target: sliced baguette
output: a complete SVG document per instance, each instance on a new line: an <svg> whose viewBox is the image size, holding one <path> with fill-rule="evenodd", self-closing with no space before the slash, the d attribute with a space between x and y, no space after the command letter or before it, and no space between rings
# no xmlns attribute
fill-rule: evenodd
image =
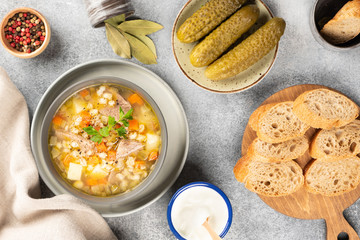
<svg viewBox="0 0 360 240"><path fill-rule="evenodd" d="M293 104L292 100L287 102L283 102L272 105L270 108L260 114L258 122L256 131L259 138L263 141L270 143L278 143L282 142L304 135L309 128L309 126L299 120L292 110L293 108Z"/></svg>
<svg viewBox="0 0 360 240"><path fill-rule="evenodd" d="M347 42L356 37L360 32L360 0L354 0L346 3L328 23L326 23L320 32L324 38L328 41L333 44L339 44Z"/></svg>
<svg viewBox="0 0 360 240"><path fill-rule="evenodd" d="M244 183L246 188L258 194L270 197L276 197L285 196L293 193L300 189L304 182L303 171L297 163L293 161L278 163L266 163L253 159L246 155L239 160L234 169L234 173L237 180Z"/></svg>
<svg viewBox="0 0 360 240"><path fill-rule="evenodd" d="M309 143L307 138L305 136L301 136L284 142L278 143L268 143L261 140L259 138L255 139L249 147L247 154L258 161L267 162L271 162L290 161L297 158L301 156L306 152L309 147Z"/></svg>
<svg viewBox="0 0 360 240"><path fill-rule="evenodd" d="M252 113L249 119L248 123L251 128L255 131L257 131L257 129L259 121L261 114L262 114L268 110L272 107L276 105L276 103L271 103L273 104L266 104L259 107Z"/></svg>
<svg viewBox="0 0 360 240"><path fill-rule="evenodd" d="M357 157L351 157L340 160L328 162L329 161L323 161L320 159L313 161L307 169L305 173L305 187L309 192L316 193L326 196L333 196L340 195L344 193L349 192L357 187L360 182L360 159Z"/></svg>
<svg viewBox="0 0 360 240"><path fill-rule="evenodd" d="M326 89L316 89L305 92L296 98L294 102L294 107L293 111L297 116L300 120L310 125L311 127L316 128L331 129L334 127L340 127L345 125L355 120L359 114L359 109L355 103L345 96L339 93Z"/></svg>
<svg viewBox="0 0 360 240"><path fill-rule="evenodd" d="M329 130L320 130L313 138L310 148L310 153L311 157L317 159L321 159L329 161L335 161L344 158L355 156L360 153L360 120L355 120L355 121L346 125L342 127Z"/></svg>

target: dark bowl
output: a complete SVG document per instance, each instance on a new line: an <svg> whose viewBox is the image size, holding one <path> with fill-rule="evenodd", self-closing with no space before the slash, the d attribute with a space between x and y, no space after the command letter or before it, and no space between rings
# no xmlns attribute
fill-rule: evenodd
<svg viewBox="0 0 360 240"><path fill-rule="evenodd" d="M335 50L345 50L352 49L360 45L360 34L356 37L348 42L336 45L328 41L321 35L320 31L327 22L333 18L336 14L349 0L317 0L314 5L311 11L310 16L310 27L315 39L323 46L328 49Z"/></svg>

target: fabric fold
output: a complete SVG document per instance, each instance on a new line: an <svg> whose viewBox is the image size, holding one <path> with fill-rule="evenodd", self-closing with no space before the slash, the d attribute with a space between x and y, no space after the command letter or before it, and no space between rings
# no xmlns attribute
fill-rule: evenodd
<svg viewBox="0 0 360 240"><path fill-rule="evenodd" d="M38 240L45 239L117 239L103 218L94 210L78 199L70 195L61 195L45 199L40 199L40 195L39 178L35 162L31 153L29 137L29 116L27 106L24 98L17 88L12 83L4 69L0 67L0 167L0 194L2 198L0 202L0 239L12 240L13 239L34 239Z"/></svg>

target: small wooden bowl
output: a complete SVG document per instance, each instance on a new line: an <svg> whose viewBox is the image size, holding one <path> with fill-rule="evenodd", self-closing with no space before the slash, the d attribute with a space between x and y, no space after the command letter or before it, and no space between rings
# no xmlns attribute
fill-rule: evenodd
<svg viewBox="0 0 360 240"><path fill-rule="evenodd" d="M3 19L0 25L0 29L1 33L0 36L0 40L2 44L8 52L15 56L23 59L36 57L38 55L43 52L48 45L51 37L50 25L46 19L42 14L35 10L31 8L25 7L20 7L22 8L17 8L9 12ZM12 47L11 46L9 42L6 38L4 29L9 19L19 12L29 12L35 15L41 19L44 23L46 34L45 40L41 46L41 47L34 51L30 53L27 53L18 51Z"/></svg>

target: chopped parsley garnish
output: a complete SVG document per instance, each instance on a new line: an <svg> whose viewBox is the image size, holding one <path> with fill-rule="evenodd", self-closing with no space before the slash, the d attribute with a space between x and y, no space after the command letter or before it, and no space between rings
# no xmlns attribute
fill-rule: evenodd
<svg viewBox="0 0 360 240"><path fill-rule="evenodd" d="M122 123L123 125L119 128L115 129L115 130L118 134L120 137L127 138L126 136L127 130L124 128L129 126L129 122L128 121L133 119L132 115L133 111L132 107L125 115L121 107L119 107L119 121L116 121L114 117L110 116L108 118L108 124L107 126L102 128L97 131L93 126L89 126L82 129L86 132L86 133L92 136L90 140L101 144L103 137L107 137L111 134L110 133L114 126L118 123Z"/></svg>

